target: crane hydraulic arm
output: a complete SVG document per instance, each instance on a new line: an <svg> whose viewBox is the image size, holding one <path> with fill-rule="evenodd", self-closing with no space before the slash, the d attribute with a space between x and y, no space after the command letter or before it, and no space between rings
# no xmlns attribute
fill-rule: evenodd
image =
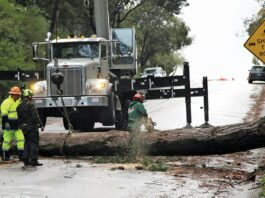
<svg viewBox="0 0 265 198"><path fill-rule="evenodd" d="M104 38L108 40L110 39L110 27L109 22L108 5L108 0L94 0L94 11L95 17L96 33L98 37L100 37Z"/></svg>

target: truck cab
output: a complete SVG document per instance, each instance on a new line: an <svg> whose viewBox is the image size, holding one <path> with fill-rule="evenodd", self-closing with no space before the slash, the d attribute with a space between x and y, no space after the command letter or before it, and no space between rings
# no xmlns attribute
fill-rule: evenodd
<svg viewBox="0 0 265 198"><path fill-rule="evenodd" d="M74 129L86 131L93 129L95 122L99 122L106 126L117 124L120 127L123 100L129 99L131 94L127 95L119 95L115 91L115 80L136 73L136 68L134 38L134 30L130 29L118 29L113 31L114 38L113 41L107 40L93 35L88 38L83 37L77 38L58 38L47 42L41 43L45 45L47 64L45 68L45 80L34 83L31 87L34 93L33 100L38 110L43 123L45 124L47 117L62 117L64 122L64 126L67 130L69 128L67 120L64 114L63 106L65 106L68 112L71 123ZM60 72L64 78L59 88L52 81L52 75L57 72ZM41 59L39 55L40 43L33 43L34 58L38 60ZM127 44L125 39L127 35Z"/></svg>

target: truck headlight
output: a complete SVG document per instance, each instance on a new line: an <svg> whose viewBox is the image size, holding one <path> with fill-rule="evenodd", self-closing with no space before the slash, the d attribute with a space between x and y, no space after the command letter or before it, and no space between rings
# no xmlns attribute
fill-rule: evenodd
<svg viewBox="0 0 265 198"><path fill-rule="evenodd" d="M45 81L41 81L37 82L33 84L32 83L30 87L33 92L35 98L36 97L45 96L47 89L47 82Z"/></svg>
<svg viewBox="0 0 265 198"><path fill-rule="evenodd" d="M95 83L95 87L97 90L101 90L106 88L106 82L97 82Z"/></svg>
<svg viewBox="0 0 265 198"><path fill-rule="evenodd" d="M108 81L105 79L94 79L92 80L88 80L86 85L88 92L89 95L106 95L108 94L109 86L110 86Z"/></svg>

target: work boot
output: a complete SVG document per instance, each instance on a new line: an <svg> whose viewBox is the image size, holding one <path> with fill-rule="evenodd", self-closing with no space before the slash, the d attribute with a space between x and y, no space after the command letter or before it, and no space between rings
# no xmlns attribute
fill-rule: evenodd
<svg viewBox="0 0 265 198"><path fill-rule="evenodd" d="M24 166L28 166L32 164L30 162L29 159L26 159L24 158L23 162Z"/></svg>
<svg viewBox="0 0 265 198"><path fill-rule="evenodd" d="M23 161L24 150L18 150L18 156L20 161Z"/></svg>
<svg viewBox="0 0 265 198"><path fill-rule="evenodd" d="M3 151L2 158L3 161L10 161L10 151Z"/></svg>
<svg viewBox="0 0 265 198"><path fill-rule="evenodd" d="M31 163L32 166L42 166L43 164L38 162L38 160L32 160Z"/></svg>

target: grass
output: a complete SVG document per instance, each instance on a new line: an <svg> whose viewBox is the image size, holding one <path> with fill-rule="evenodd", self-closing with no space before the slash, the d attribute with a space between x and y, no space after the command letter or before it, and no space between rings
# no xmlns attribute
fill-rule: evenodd
<svg viewBox="0 0 265 198"><path fill-rule="evenodd" d="M151 158L146 156L144 156L142 163L143 166L146 167L150 166L150 165L152 162Z"/></svg>
<svg viewBox="0 0 265 198"><path fill-rule="evenodd" d="M146 156L143 159L142 163L144 167L146 167L147 170L155 172L166 172L168 170L168 166L164 163L160 162L152 162L151 158L150 158Z"/></svg>
<svg viewBox="0 0 265 198"><path fill-rule="evenodd" d="M111 157L103 156L100 156L96 157L94 160L93 158L93 163L99 164L112 163L128 163L128 158L125 156L117 156Z"/></svg>
<svg viewBox="0 0 265 198"><path fill-rule="evenodd" d="M164 163L159 162L161 163L151 163L149 167L148 166L148 170L155 172L166 172L168 170L168 166Z"/></svg>
<svg viewBox="0 0 265 198"><path fill-rule="evenodd" d="M261 185L261 192L259 193L259 197L261 198L265 198L265 174L261 179L260 181Z"/></svg>
<svg viewBox="0 0 265 198"><path fill-rule="evenodd" d="M165 172L169 169L168 165L162 162L153 162L151 158L147 156L145 156L139 161L143 166L145 170L148 170L154 172ZM100 164L104 164L108 163L119 164L130 163L133 161L130 161L128 156L116 156L112 157L104 156L98 156L93 159L93 163Z"/></svg>

